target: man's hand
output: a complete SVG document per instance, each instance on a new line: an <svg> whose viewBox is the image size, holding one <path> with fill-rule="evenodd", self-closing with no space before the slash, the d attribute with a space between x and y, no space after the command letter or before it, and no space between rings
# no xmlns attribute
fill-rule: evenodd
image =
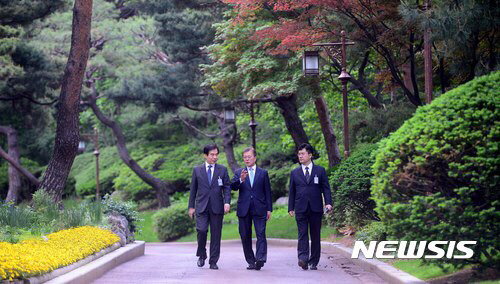
<svg viewBox="0 0 500 284"><path fill-rule="evenodd" d="M267 211L267 219L268 221L271 217L271 211Z"/></svg>
<svg viewBox="0 0 500 284"><path fill-rule="evenodd" d="M224 204L224 213L228 213L230 210L230 204Z"/></svg>
<svg viewBox="0 0 500 284"><path fill-rule="evenodd" d="M190 218L193 219L194 214L195 212L195 208L189 208L189 212L188 213Z"/></svg>
<svg viewBox="0 0 500 284"><path fill-rule="evenodd" d="M292 218L294 215L294 211L292 210L293 211L289 211L289 214Z"/></svg>
<svg viewBox="0 0 500 284"><path fill-rule="evenodd" d="M328 204L325 206L327 211L328 212L332 210L332 205Z"/></svg>
<svg viewBox="0 0 500 284"><path fill-rule="evenodd" d="M243 183L248 175L247 169L246 171L245 169L241 171L240 178L240 179Z"/></svg>

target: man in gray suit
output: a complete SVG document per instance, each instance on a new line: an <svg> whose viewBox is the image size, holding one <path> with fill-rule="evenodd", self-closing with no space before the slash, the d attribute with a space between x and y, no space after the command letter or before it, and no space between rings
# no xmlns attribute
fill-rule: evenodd
<svg viewBox="0 0 500 284"><path fill-rule="evenodd" d="M209 259L210 269L218 269L217 263L220 253L220 249L221 233L224 213L228 213L230 209L230 182L228 172L226 167L216 163L218 158L219 150L216 144L211 144L204 147L203 152L206 160L204 164L195 167L193 170L190 192L189 205L189 215L192 219L196 213L196 223L198 247L196 254L199 258L197 263L198 267L204 266L207 257L206 246L208 227L210 224L210 257Z"/></svg>

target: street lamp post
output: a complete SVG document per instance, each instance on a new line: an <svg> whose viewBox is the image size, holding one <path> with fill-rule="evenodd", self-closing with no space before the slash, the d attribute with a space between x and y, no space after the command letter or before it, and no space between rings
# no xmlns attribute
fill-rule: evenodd
<svg viewBox="0 0 500 284"><path fill-rule="evenodd" d="M347 84L351 77L346 70L346 46L355 44L352 42L346 42L345 31L341 31L341 42L331 43L316 43L312 46L324 47L330 56L333 57L328 48L341 47L340 54L341 52L341 68L342 70L340 76L337 78L342 82L343 104L343 113L344 123L343 127L344 137L344 158L348 158L350 154L349 147L348 110L348 97ZM303 63L303 67L304 75L310 75L317 76L319 75L319 51L312 52L306 51L308 52L304 52ZM316 66L315 62L318 63Z"/></svg>
<svg viewBox="0 0 500 284"><path fill-rule="evenodd" d="M249 126L251 128L252 132L252 145L255 150L256 150L256 128L258 124L255 120L254 113L253 101L250 101L251 119Z"/></svg>
<svg viewBox="0 0 500 284"><path fill-rule="evenodd" d="M99 153L98 136L98 131L96 126L94 129L94 133L92 134L81 134L81 136L88 139L92 139L94 143L94 150L93 154L95 155L96 165L96 200L99 200L100 196L100 192L99 171L99 157L100 151ZM78 147L78 152L81 153L84 151L85 147L85 143L84 141L80 141Z"/></svg>

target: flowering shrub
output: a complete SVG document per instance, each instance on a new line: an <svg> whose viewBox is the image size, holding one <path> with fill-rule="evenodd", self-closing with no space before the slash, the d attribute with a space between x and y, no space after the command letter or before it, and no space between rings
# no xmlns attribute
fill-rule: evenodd
<svg viewBox="0 0 500 284"><path fill-rule="evenodd" d="M85 226L76 228L64 230L50 234L46 238L40 239L27 240L16 244L0 242L0 275L2 280L6 280L23 279L43 274L64 266L69 265L112 245L120 240L119 237L108 230L101 229L96 227Z"/></svg>

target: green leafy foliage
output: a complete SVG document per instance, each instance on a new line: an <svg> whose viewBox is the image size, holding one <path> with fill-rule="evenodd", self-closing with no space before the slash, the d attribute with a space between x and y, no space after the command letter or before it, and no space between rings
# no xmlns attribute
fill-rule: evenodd
<svg viewBox="0 0 500 284"><path fill-rule="evenodd" d="M137 231L137 225L140 220L139 214L137 210L137 207L135 203L130 201L126 202L121 201L113 199L108 195L104 196L102 201L103 211L104 214L114 213L118 213L126 218L128 222L128 226L131 232L133 233Z"/></svg>
<svg viewBox="0 0 500 284"><path fill-rule="evenodd" d="M408 103L397 103L388 105L385 109L378 109L368 108L364 110L351 112L349 118L350 138L350 142L354 144L365 143L374 143L387 136L399 128L404 122L412 116L415 111L415 107Z"/></svg>
<svg viewBox="0 0 500 284"><path fill-rule="evenodd" d="M370 180L373 176L371 167L372 167L374 160L372 153L377 147L372 144L360 149L352 154L349 158L342 162L330 176L330 181L333 194L333 202L334 212L332 221L334 226L338 228L345 226L360 227L372 220L380 220L374 210L376 205L372 199L370 190L371 184Z"/></svg>
<svg viewBox="0 0 500 284"><path fill-rule="evenodd" d="M355 234L356 239L364 242L367 244L371 241L384 241L387 239L387 235L386 230L383 223L381 222L375 221L366 225L356 232L356 236Z"/></svg>
<svg viewBox="0 0 500 284"><path fill-rule="evenodd" d="M372 193L377 203L377 210L390 235L397 239L412 240L475 240L478 244L473 248L475 253L469 262L491 266L500 264L500 230L498 226L500 222L500 184L499 167L500 163L499 146L500 129L499 92L500 71L481 77L448 92L427 105L418 109L414 117L405 122L402 127L387 138L381 141L373 168ZM454 259L452 265L463 266L464 262Z"/></svg>
<svg viewBox="0 0 500 284"><path fill-rule="evenodd" d="M154 229L158 237L162 241L168 241L176 239L186 235L194 231L195 223L193 219L190 219L187 213L187 208L186 204L182 203L176 203L167 208L158 211L153 217L153 223Z"/></svg>
<svg viewBox="0 0 500 284"><path fill-rule="evenodd" d="M95 225L104 226L102 217L103 215L101 206L99 202L84 201L71 204L68 201L64 209L60 209L58 204L54 203L50 195L45 190L39 190L33 194L33 198L30 206L23 204L16 206L4 203L0 203L0 240L12 242L17 242L22 240L31 236L38 236L73 227L88 225Z"/></svg>

